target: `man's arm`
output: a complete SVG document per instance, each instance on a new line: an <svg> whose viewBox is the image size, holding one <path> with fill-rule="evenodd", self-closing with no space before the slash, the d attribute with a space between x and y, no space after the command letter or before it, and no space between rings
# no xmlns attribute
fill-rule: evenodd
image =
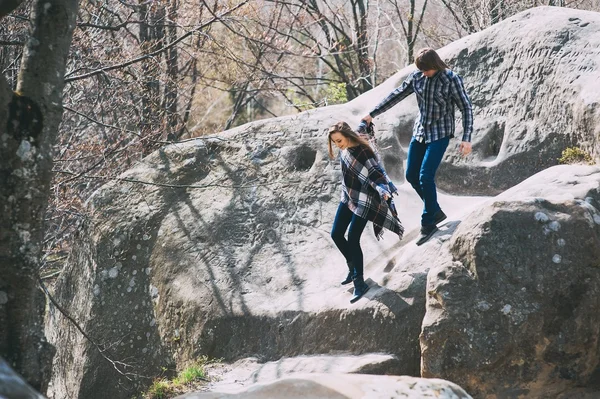
<svg viewBox="0 0 600 399"><path fill-rule="evenodd" d="M411 73L403 83L391 93L363 118L366 122L370 122L372 118L377 116L390 109L395 105L414 92L414 89L412 81L413 79L413 73Z"/></svg>
<svg viewBox="0 0 600 399"><path fill-rule="evenodd" d="M473 129L473 119L472 104L466 91L461 77L456 74L451 81L450 90L450 94L453 101L460 110L462 115L463 129L463 135L462 142L470 142Z"/></svg>

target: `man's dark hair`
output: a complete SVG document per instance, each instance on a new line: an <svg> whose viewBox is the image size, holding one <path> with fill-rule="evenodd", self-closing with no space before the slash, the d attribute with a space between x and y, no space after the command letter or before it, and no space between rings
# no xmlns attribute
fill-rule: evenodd
<svg viewBox="0 0 600 399"><path fill-rule="evenodd" d="M448 68L447 64L440 58L436 51L430 48L423 48L418 51L415 57L415 64L419 70L423 71L434 70L438 71L442 71Z"/></svg>

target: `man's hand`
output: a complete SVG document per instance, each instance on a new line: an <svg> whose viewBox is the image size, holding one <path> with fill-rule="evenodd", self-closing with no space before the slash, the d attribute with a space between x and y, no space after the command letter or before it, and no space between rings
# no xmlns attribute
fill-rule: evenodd
<svg viewBox="0 0 600 399"><path fill-rule="evenodd" d="M465 156L469 155L472 151L472 146L470 142L462 141L459 148L459 152L464 156Z"/></svg>
<svg viewBox="0 0 600 399"><path fill-rule="evenodd" d="M371 123L373 119L370 114L368 114L360 120L367 122L367 124L370 124Z"/></svg>

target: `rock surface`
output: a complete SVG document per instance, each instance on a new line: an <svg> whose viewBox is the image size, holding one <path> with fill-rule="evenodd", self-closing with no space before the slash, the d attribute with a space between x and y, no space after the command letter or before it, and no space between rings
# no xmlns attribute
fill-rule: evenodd
<svg viewBox="0 0 600 399"><path fill-rule="evenodd" d="M401 360L394 356L385 354L368 354L355 356L347 355L331 355L299 356L291 358L283 358L276 361L266 362L261 362L256 358L249 358L241 359L232 364L218 363L211 363L206 366L206 371L211 380L202 390L229 393L238 391L253 384L271 382L284 377L290 377L300 374L314 373L321 374L397 374L396 370L400 369Z"/></svg>
<svg viewBox="0 0 600 399"><path fill-rule="evenodd" d="M440 399L471 399L470 395L457 385L447 381L436 379L427 379L403 376L381 376L353 374L322 374L315 373L288 377L266 384L257 384L237 393L194 393L178 396L177 399L233 399L237 398L252 399L301 399L311 398L318 399L343 399L394 398L421 399L431 398Z"/></svg>
<svg viewBox="0 0 600 399"><path fill-rule="evenodd" d="M0 399L44 399L44 396L39 393L24 381L22 377L16 373L4 359L0 358Z"/></svg>
<svg viewBox="0 0 600 399"><path fill-rule="evenodd" d="M337 164L324 157L322 131L303 132L305 124L288 118L278 122L278 128L293 129L283 146L298 145L312 148L310 168L286 172L279 142L266 140L277 134L249 126L216 139L171 146L150 156L124 176L125 181L108 184L94 196L91 205L98 213L82 231L81 244L76 248L58 284L57 297L99 344L99 348L88 341L54 309L49 318L49 340L58 344L57 364L72 364L53 379L52 392L59 398L73 389L72 395L91 399L99 395L98 385L107 386L100 375L120 380L109 393L114 398L133 392L147 381L118 374L112 364L104 359L100 349L108 348L113 360L137 359L137 363L120 369L122 374L160 375L162 367L173 368L175 364L203 355L230 360L257 355L263 362L287 356L340 353L356 354L387 353L402 358L398 373L419 375L419 331L425 308L424 285L428 264L419 264L409 274L397 273L391 290L369 278L372 290L360 304L349 306L351 288L341 287L338 280L346 274L344 261L328 237L339 196ZM391 267L389 256L405 244L388 233L383 241L376 241L370 227L363 236L367 278ZM158 184L207 186L203 189L164 187L134 183L133 179ZM417 204L403 208L402 213L413 211ZM63 336L71 345L61 346ZM303 134L315 135L309 140Z"/></svg>
<svg viewBox="0 0 600 399"><path fill-rule="evenodd" d="M427 286L427 310L421 335L422 375L448 379L459 384L476 397L484 397L493 393L501 397L549 398L591 382L600 362L600 168L585 166L558 166L543 171L491 200L463 220L442 250L448 252L440 256L452 261L437 265L429 271Z"/></svg>

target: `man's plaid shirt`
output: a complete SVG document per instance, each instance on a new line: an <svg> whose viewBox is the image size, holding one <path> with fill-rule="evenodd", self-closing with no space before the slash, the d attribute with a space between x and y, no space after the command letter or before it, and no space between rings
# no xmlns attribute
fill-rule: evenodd
<svg viewBox="0 0 600 399"><path fill-rule="evenodd" d="M413 136L419 140L428 143L447 137L454 137L455 127L455 105L459 108L462 114L463 132L462 141L470 142L473 128L473 121L472 104L465 90L462 79L459 75L448 69L437 73L429 79L420 71L416 71L410 74L406 80L371 111L370 115L374 117L390 109L409 95L414 92L417 98L419 113L413 128Z"/></svg>
<svg viewBox="0 0 600 399"><path fill-rule="evenodd" d="M354 214L362 218L369 220L373 223L374 231L377 240L382 237L384 228L393 232L402 238L404 230L398 217L394 203L391 197L394 190L390 187L389 182L377 161L372 150L365 146L360 145L340 151L340 157L342 172L342 193L341 202L346 204ZM384 195L390 196L388 200L383 200Z"/></svg>

